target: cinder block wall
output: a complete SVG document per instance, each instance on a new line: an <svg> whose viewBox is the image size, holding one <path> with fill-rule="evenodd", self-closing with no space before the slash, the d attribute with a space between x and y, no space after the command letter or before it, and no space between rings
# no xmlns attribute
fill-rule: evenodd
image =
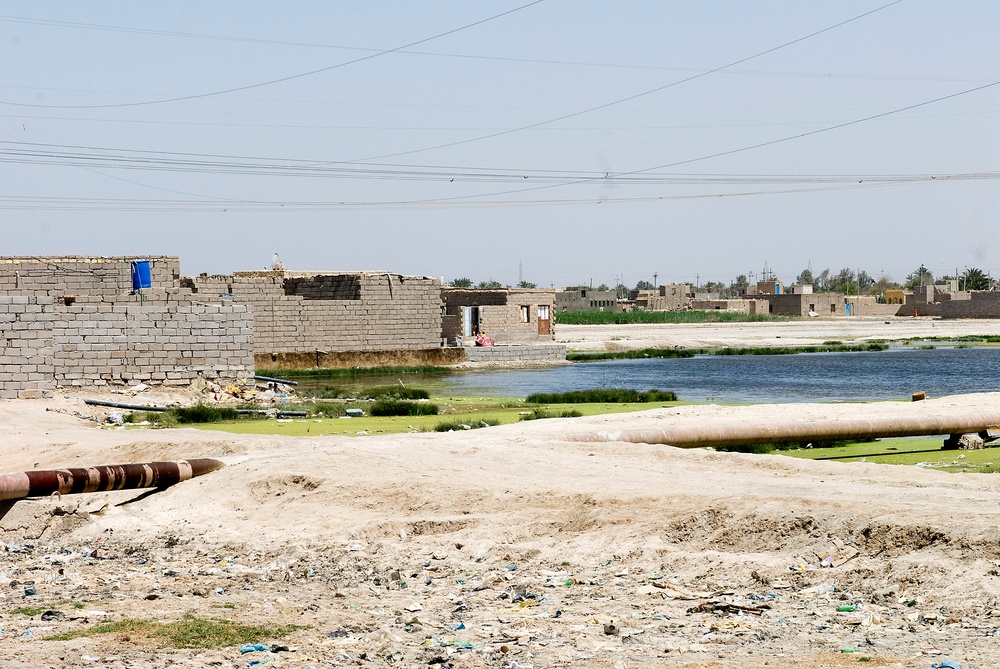
<svg viewBox="0 0 1000 669"><path fill-rule="evenodd" d="M253 318L246 305L202 305L179 303L138 305L132 302L98 301L67 306L61 299L40 295L0 295L0 398L33 397L60 387L139 383L184 385L199 377L231 379L253 375Z"/></svg>
<svg viewBox="0 0 1000 669"><path fill-rule="evenodd" d="M230 276L202 276L186 278L184 283L196 290L196 298L216 300L219 293L231 292L233 301L251 307L254 318L254 346L257 355L276 355L285 353L344 352L351 351L366 352L441 348L441 301L439 280L427 277L401 275L382 272L320 273L295 273L282 271L238 272Z"/></svg>
<svg viewBox="0 0 1000 669"><path fill-rule="evenodd" d="M160 289L179 288L180 273L179 258L169 256L99 257L75 256L60 256L56 257L0 257L0 294L11 293L22 295L36 294L55 297L70 296L110 296L126 294L131 290L131 260L149 260L153 286Z"/></svg>
<svg viewBox="0 0 1000 669"><path fill-rule="evenodd" d="M989 292L967 292L958 299L954 299L962 294L956 294L951 300L940 302L940 314L942 318L1000 318L1000 292L991 291Z"/></svg>

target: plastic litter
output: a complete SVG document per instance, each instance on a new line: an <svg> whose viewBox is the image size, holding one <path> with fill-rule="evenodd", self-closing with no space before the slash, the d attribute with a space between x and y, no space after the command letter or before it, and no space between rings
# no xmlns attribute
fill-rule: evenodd
<svg viewBox="0 0 1000 669"><path fill-rule="evenodd" d="M254 644L248 644L240 648L240 653L243 654L259 651L269 651L269 646L259 643Z"/></svg>
<svg viewBox="0 0 1000 669"><path fill-rule="evenodd" d="M939 663L932 663L931 665L932 669L963 669L957 662L950 660L944 660Z"/></svg>

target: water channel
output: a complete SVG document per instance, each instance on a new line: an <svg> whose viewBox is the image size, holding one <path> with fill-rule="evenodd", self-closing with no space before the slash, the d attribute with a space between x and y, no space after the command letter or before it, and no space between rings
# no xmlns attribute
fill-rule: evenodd
<svg viewBox="0 0 1000 669"><path fill-rule="evenodd" d="M937 347L930 349L899 347L880 352L729 356L698 355L693 358L616 360L580 363L551 368L462 372L435 379L436 393L523 398L533 392L559 392L597 388L624 388L673 390L682 400L733 403L856 401L909 398L913 392L923 390L931 397L964 393L1000 391L1000 348L986 347L963 348Z"/></svg>

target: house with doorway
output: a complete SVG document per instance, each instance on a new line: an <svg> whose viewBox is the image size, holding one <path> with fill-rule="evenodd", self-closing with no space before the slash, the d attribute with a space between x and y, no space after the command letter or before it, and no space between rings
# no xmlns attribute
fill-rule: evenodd
<svg viewBox="0 0 1000 669"><path fill-rule="evenodd" d="M441 338L448 344L466 345L471 343L477 333L482 333L491 337L499 344L522 343L540 343L554 340L555 291L550 289L526 289L512 288L490 289L470 289L445 287L440 291L443 305Z"/></svg>

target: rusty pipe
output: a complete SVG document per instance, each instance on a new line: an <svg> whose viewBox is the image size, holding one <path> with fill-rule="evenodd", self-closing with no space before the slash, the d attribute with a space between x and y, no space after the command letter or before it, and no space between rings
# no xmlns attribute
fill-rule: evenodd
<svg viewBox="0 0 1000 669"><path fill-rule="evenodd" d="M616 441L653 444L665 444L685 448L710 447L727 447L752 444L871 439L894 437L980 433L1000 425L1000 413L969 413L950 415L873 418L869 419L855 418L840 420L803 421L762 424L736 424L680 426L661 428L590 432L567 435L566 440L586 442Z"/></svg>
<svg viewBox="0 0 1000 669"><path fill-rule="evenodd" d="M0 500L12 500L55 494L71 494L156 487L163 488L222 468L225 464L218 460L206 458L165 462L153 462L137 464L107 465L85 468L73 468L29 471L0 474Z"/></svg>

